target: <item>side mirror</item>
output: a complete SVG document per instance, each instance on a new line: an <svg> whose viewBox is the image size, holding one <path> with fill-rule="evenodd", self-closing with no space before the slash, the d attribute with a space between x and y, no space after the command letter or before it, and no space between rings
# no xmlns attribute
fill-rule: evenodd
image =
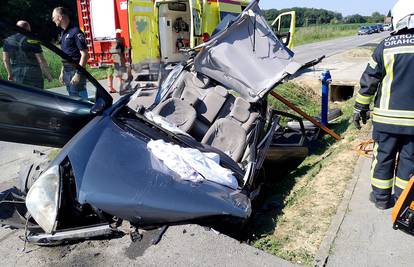
<svg viewBox="0 0 414 267"><path fill-rule="evenodd" d="M102 98L98 98L95 103L92 107L90 111L90 113L94 115L98 115L102 113L105 109L106 103Z"/></svg>

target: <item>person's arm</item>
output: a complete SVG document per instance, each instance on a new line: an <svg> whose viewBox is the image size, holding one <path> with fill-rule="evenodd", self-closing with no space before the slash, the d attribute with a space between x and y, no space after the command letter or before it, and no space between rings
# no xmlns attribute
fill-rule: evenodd
<svg viewBox="0 0 414 267"><path fill-rule="evenodd" d="M81 58L79 64L81 66L84 68L86 68L87 60L88 62L88 50L86 49L82 49L84 50L80 50L81 56ZM72 77L71 84L76 85L78 83L79 83L81 77L79 73L77 71L76 74Z"/></svg>
<svg viewBox="0 0 414 267"><path fill-rule="evenodd" d="M374 52L361 78L360 83L360 89L356 96L354 107L354 112L353 121L356 128L360 129L361 127L359 122L361 119L364 125L368 118L367 114L369 110L371 102L372 102L377 92L378 88L384 77L386 73L382 56L383 52L383 48L380 44Z"/></svg>
<svg viewBox="0 0 414 267"><path fill-rule="evenodd" d="M62 65L59 77L59 80L61 84L64 84L64 68Z"/></svg>
<svg viewBox="0 0 414 267"><path fill-rule="evenodd" d="M80 50L81 56L81 58L79 64L81 66L84 68L86 68L86 65L89 57L88 54L88 50L86 49L82 49L84 50Z"/></svg>
<svg viewBox="0 0 414 267"><path fill-rule="evenodd" d="M81 54L79 65L85 68L88 60L88 49L86 41L86 39L83 32L81 31L79 31L74 37L75 43ZM76 74L72 77L71 84L75 84L79 83L81 77L79 73L77 71Z"/></svg>
<svg viewBox="0 0 414 267"><path fill-rule="evenodd" d="M13 76L11 66L10 57L8 53L7 52L3 52L3 62L8 75L8 80L13 80Z"/></svg>
<svg viewBox="0 0 414 267"><path fill-rule="evenodd" d="M50 71L50 70L47 63L45 57L44 59L43 53L36 53L35 55L38 62L41 68L43 74L50 83L52 81L52 77Z"/></svg>
<svg viewBox="0 0 414 267"><path fill-rule="evenodd" d="M382 52L382 48L377 48L374 52L370 60L366 69L362 75L360 82L360 89L356 97L355 108L361 110L369 110L369 106L376 94L378 89L378 87L385 75L385 71L383 61Z"/></svg>

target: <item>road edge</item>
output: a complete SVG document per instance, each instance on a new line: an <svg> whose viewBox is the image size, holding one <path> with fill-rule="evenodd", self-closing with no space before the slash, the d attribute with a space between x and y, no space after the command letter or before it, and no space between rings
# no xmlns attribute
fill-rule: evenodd
<svg viewBox="0 0 414 267"><path fill-rule="evenodd" d="M364 161L368 160L368 158L363 156L358 156L357 163L353 173L352 178L349 183L345 191L341 202L337 209L336 215L335 215L327 232L318 250L314 259L314 266L325 266L327 262L333 245L342 224L348 211L350 201L353 195L358 181L361 175L359 174L361 173Z"/></svg>

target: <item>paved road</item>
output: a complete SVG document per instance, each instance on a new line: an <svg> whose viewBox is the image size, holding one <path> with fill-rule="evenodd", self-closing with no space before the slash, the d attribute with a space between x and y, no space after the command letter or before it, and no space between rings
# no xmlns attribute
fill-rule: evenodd
<svg viewBox="0 0 414 267"><path fill-rule="evenodd" d="M334 242L331 248L331 254L327 261L327 266L413 266L414 261L413 244L414 237L406 234L400 231L393 230L391 219L391 210L382 211L375 208L373 204L369 202L368 195L371 190L370 181L370 171L371 159L367 158L361 158L360 171L356 185L349 203L346 215L341 226Z"/></svg>
<svg viewBox="0 0 414 267"><path fill-rule="evenodd" d="M4 183L8 182L17 177L19 169L21 164L28 159L33 156L33 151L36 150L46 152L51 149L47 147L36 146L4 142L0 142L0 183Z"/></svg>
<svg viewBox="0 0 414 267"><path fill-rule="evenodd" d="M293 49L295 53L295 60L300 63L305 63L326 54L327 58L328 57L345 51L350 49L370 43L376 43L384 38L389 35L389 32L383 32L378 34L366 35L358 36L358 35L331 40L315 43L299 46Z"/></svg>

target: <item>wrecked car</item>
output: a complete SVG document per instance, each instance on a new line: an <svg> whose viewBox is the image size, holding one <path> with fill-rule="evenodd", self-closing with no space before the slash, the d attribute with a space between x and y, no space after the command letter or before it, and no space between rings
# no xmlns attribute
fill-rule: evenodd
<svg viewBox="0 0 414 267"><path fill-rule="evenodd" d="M140 90L115 102L100 84L80 66L76 66L87 78L88 99L69 96L63 87L44 90L2 79L0 83L0 140L64 148L35 178L26 178L19 188L21 194L11 193L3 196L8 209L15 198L14 208L28 230L26 239L31 242L46 244L67 240L87 238L115 233L120 221L128 221L137 228L192 223L218 228L240 229L248 220L252 212L252 204L260 193L261 185L282 171L285 165L297 166L307 155L305 135L301 119L283 112L270 110L267 101L268 93L302 66L293 61L293 53L278 40L262 15L257 1L253 1L243 12L208 41L198 47L188 61L176 64L159 87L154 101L148 105L140 101L145 92ZM27 35L33 43L36 37L17 28L2 24L3 40L15 32ZM297 120L301 126L298 130L286 129L278 123L284 115ZM69 58L54 46L42 42L43 53L51 53L69 62ZM265 177L260 173L264 161L275 168ZM11 224L2 218L1 224Z"/></svg>

